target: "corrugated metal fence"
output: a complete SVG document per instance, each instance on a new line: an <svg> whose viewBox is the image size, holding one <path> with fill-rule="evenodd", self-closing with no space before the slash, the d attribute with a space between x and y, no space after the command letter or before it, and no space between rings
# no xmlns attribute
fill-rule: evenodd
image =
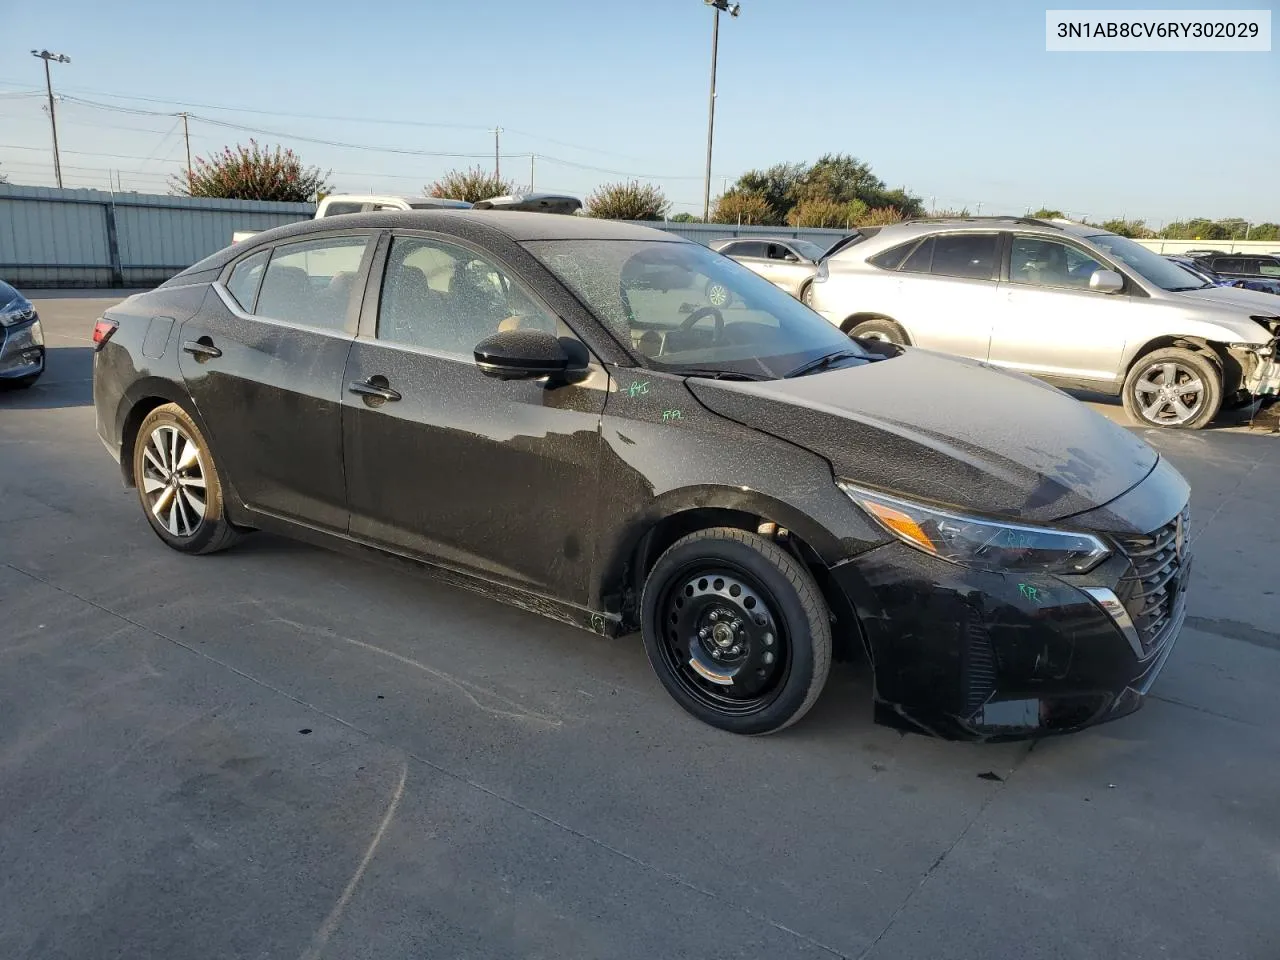
<svg viewBox="0 0 1280 960"><path fill-rule="evenodd" d="M122 287L145 286L161 282L192 263L228 245L235 230L261 230L312 217L315 205L115 193L88 189L61 189L0 184L0 277L19 287L83 286Z"/></svg>
<svg viewBox="0 0 1280 960"><path fill-rule="evenodd" d="M262 230L314 216L314 204L206 199L0 184L0 277L20 287L84 286L125 287L153 285L229 244L236 230ZM705 245L725 237L784 236L808 239L824 249L846 234L844 230L667 222L643 223ZM1280 242L1180 241L1141 241L1156 252L1172 253L1198 247L1235 252L1280 250Z"/></svg>

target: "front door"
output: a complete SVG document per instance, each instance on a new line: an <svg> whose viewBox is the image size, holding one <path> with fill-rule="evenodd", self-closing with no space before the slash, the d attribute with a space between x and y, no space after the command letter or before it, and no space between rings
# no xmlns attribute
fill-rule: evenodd
<svg viewBox="0 0 1280 960"><path fill-rule="evenodd" d="M370 259L370 234L360 233L284 244L242 258L210 295L200 313L183 325L180 366L185 382L209 433L215 455L241 500L255 510L345 532L347 524L341 448L341 410L344 368L353 340L363 274Z"/></svg>
<svg viewBox="0 0 1280 960"><path fill-rule="evenodd" d="M1120 367L1126 341L1126 320L1132 316L1133 303L1126 293L1106 294L1089 289L1090 276L1099 269L1111 269L1082 248L1058 238L1014 234L1011 242L1007 282L1003 282L993 328L989 361L1036 376L1113 385L1121 375Z"/></svg>
<svg viewBox="0 0 1280 960"><path fill-rule="evenodd" d="M554 386L544 381L499 381L484 376L474 363L473 347L500 329L542 328L570 338L573 334L529 293L507 268L455 240L397 235L392 241L379 297L367 306L364 332L351 351L344 380L343 433L352 534L398 551L434 559L585 605L593 543L601 421L608 379L598 367L584 383Z"/></svg>

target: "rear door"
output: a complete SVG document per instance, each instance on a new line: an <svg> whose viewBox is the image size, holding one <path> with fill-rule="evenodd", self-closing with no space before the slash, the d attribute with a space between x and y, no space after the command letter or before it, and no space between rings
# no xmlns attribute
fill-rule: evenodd
<svg viewBox="0 0 1280 960"><path fill-rule="evenodd" d="M1105 294L1089 289L1090 276L1098 269L1111 269L1086 249L1065 239L1012 233L1006 280L1001 283L1001 295L995 310L989 361L1033 375L1112 384L1116 380L1136 305L1128 293Z"/></svg>
<svg viewBox="0 0 1280 960"><path fill-rule="evenodd" d="M987 360L997 294L1000 236L996 231L970 233L942 233L924 238L903 261L899 269L901 280L893 318L903 326L915 345L960 356Z"/></svg>
<svg viewBox="0 0 1280 960"><path fill-rule="evenodd" d="M474 363L474 346L501 329L541 329L576 340L572 332L507 268L489 254L451 237L403 233L392 239L381 284L371 281L359 337L347 362L343 400L343 434L352 534L396 551L437 560L573 602L585 603L594 538L601 418L606 400L607 374L593 363L591 377L578 384L553 386L544 381L500 381L484 376ZM385 396L370 395L369 387L383 391Z"/></svg>
<svg viewBox="0 0 1280 960"><path fill-rule="evenodd" d="M344 369L357 325L360 298L372 253L372 233L350 231L280 245L244 256L223 275L199 313L183 326L180 366L189 391L211 435L212 448L238 495L253 509L345 533L347 514L341 445L341 409Z"/></svg>

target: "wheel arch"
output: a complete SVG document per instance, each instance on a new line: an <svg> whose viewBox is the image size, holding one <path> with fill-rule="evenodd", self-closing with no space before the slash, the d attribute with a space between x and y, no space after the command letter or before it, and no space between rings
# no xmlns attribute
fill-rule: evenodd
<svg viewBox="0 0 1280 960"><path fill-rule="evenodd" d="M814 578L835 621L833 635L841 660L854 656L858 650L865 650L865 642L854 610L830 573L830 567L842 557L840 542L801 510L769 496L733 488L700 487L673 491L657 499L625 525L625 532L606 555L598 585L600 596L620 611L625 629L639 626L639 600L646 578L662 554L683 537L707 528L730 527L765 536L787 549L803 563Z"/></svg>
<svg viewBox="0 0 1280 960"><path fill-rule="evenodd" d="M1173 347L1185 349L1203 356L1215 364L1221 376L1223 397L1227 397L1240 389L1243 378L1243 371L1238 360L1232 356L1225 342L1194 335L1164 335L1147 340L1132 355L1126 364L1123 372L1122 381L1126 381L1133 369L1147 356L1159 350Z"/></svg>
<svg viewBox="0 0 1280 960"><path fill-rule="evenodd" d="M138 431L145 418L155 409L169 403L177 404L193 419L208 444L209 433L192 400L187 393L171 381L159 378L147 378L136 383L127 390L117 407L116 422L116 433L120 443L120 464L123 481L128 488L137 485L133 473L133 457Z"/></svg>
<svg viewBox="0 0 1280 960"><path fill-rule="evenodd" d="M848 316L840 325L841 331L847 335L851 335L853 328L863 322L870 320L884 320L894 324L903 331L908 345L913 345L914 341L910 332L901 321L885 313L870 311L863 311Z"/></svg>

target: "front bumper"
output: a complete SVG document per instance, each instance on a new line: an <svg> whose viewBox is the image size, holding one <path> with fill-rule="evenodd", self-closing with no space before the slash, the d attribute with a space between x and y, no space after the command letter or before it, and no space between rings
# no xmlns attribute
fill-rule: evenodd
<svg viewBox="0 0 1280 960"><path fill-rule="evenodd" d="M877 722L952 739L1001 740L1070 732L1137 711L1168 659L1186 617L1186 585L1190 569L1183 526L1178 524L1176 547L1170 537L1153 542L1171 562L1156 572L1148 561L1131 558L1122 548L1089 575L1074 577L984 572L940 560L900 543L887 544L832 568L832 575L857 612L874 669ZM1108 594L1120 602L1119 620L1097 597ZM1173 520L1157 529L1172 530Z"/></svg>
<svg viewBox="0 0 1280 960"><path fill-rule="evenodd" d="M35 316L31 320L11 326L0 326L0 380L21 380L38 377L45 368L45 345L39 317Z"/></svg>

